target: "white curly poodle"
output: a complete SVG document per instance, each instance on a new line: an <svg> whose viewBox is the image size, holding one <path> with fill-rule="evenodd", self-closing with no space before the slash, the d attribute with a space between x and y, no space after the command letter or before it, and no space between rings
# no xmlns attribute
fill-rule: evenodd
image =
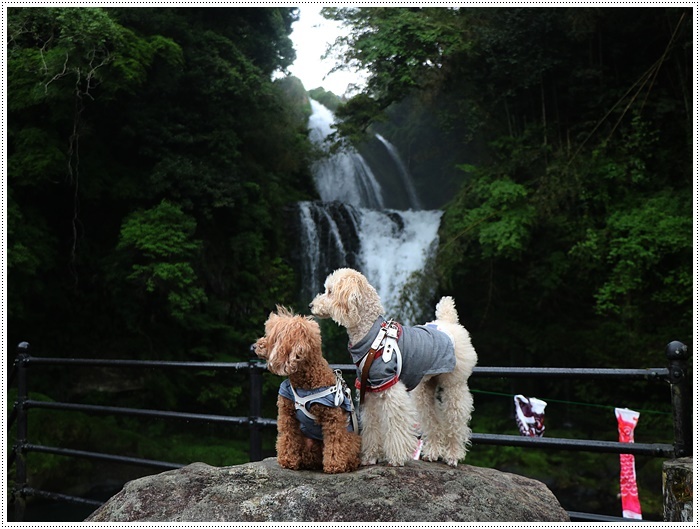
<svg viewBox="0 0 700 529"><path fill-rule="evenodd" d="M473 409L473 399L468 386L468 379L478 360L468 332L459 322L453 299L447 296L442 298L436 307L436 321L411 328L385 319L383 306L376 290L360 272L343 267L330 274L325 281L325 292L316 296L310 304L312 314L320 318L329 318L347 329L350 342L349 351L357 367L358 377L356 385L361 391L360 417L362 441L362 464L366 465L384 461L393 466L401 466L413 457L416 447L416 425L421 428L423 442L422 458L431 461L441 460L454 467L466 454L471 435L469 423Z"/></svg>

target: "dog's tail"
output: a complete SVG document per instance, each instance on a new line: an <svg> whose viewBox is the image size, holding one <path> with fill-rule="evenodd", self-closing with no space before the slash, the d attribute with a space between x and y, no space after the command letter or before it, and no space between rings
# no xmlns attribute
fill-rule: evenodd
<svg viewBox="0 0 700 529"><path fill-rule="evenodd" d="M436 306L436 310L435 314L437 320L445 321L451 323L459 324L459 318L453 298L449 296L443 296Z"/></svg>

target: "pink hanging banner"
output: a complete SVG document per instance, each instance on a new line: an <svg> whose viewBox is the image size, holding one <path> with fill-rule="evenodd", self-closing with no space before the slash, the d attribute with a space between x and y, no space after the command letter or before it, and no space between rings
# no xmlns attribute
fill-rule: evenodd
<svg viewBox="0 0 700 529"><path fill-rule="evenodd" d="M638 493L636 478L635 459L632 454L620 454L620 486L622 506L622 514L624 518L637 519L642 519L642 513ZM634 430L638 422L640 413L626 408L616 408L615 413L618 423L619 441L623 443L634 443Z"/></svg>

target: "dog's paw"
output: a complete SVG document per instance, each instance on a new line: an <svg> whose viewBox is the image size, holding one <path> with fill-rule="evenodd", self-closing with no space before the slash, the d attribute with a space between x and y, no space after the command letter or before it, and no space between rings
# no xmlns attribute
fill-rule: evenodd
<svg viewBox="0 0 700 529"><path fill-rule="evenodd" d="M453 468L457 468L459 461L455 459L449 459L449 458L445 460L445 463L449 466Z"/></svg>
<svg viewBox="0 0 700 529"><path fill-rule="evenodd" d="M285 468L291 470L300 470L302 467L300 459L294 460L290 460L286 459L278 458L278 463L280 467Z"/></svg>
<svg viewBox="0 0 700 529"><path fill-rule="evenodd" d="M337 474L342 473L351 472L357 469L357 464L337 464L335 465L323 465L323 472L327 474Z"/></svg>
<svg viewBox="0 0 700 529"><path fill-rule="evenodd" d="M360 464L359 454L351 454L334 452L332 449L332 445L326 445L323 458L322 469L324 473L331 474L335 474L356 471Z"/></svg>
<svg viewBox="0 0 700 529"><path fill-rule="evenodd" d="M429 462L437 462L442 458L438 452L431 449L430 445L426 446L425 445L421 454L421 460Z"/></svg>
<svg viewBox="0 0 700 529"><path fill-rule="evenodd" d="M360 465L363 466L369 466L376 465L379 459L375 458L362 458Z"/></svg>

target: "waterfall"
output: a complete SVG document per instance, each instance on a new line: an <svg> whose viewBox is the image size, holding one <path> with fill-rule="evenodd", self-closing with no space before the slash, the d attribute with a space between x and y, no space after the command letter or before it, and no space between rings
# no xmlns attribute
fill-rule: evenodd
<svg viewBox="0 0 700 529"><path fill-rule="evenodd" d="M411 208L416 209L421 209L421 205L409 173L395 146L379 134L375 134L376 137L386 148L391 157L394 161L398 169L405 189L408 195Z"/></svg>
<svg viewBox="0 0 700 529"><path fill-rule="evenodd" d="M300 260L301 275L303 280L302 299L310 301L321 289L326 276L335 268L344 267L360 268L358 256L360 252L359 241L359 219L360 213L352 206L338 202L300 202L298 206L300 215L300 233L302 254Z"/></svg>
<svg viewBox="0 0 700 529"><path fill-rule="evenodd" d="M307 302L323 289L323 282L328 274L337 268L350 267L361 271L378 291L388 317L394 317L408 323L418 323L413 319L422 317L429 299L424 299L416 293L416 285L421 282L425 270L437 247L441 211L421 210L407 170L394 146L384 138L378 136L395 162L404 182L410 202L405 210L385 209L381 186L364 158L355 149L346 149L331 155L313 165L312 170L321 201L299 203L302 287L301 298ZM321 147L332 130L334 114L317 102L311 99L312 115L309 120L310 138Z"/></svg>
<svg viewBox="0 0 700 529"><path fill-rule="evenodd" d="M420 317L430 299L415 299L412 288L427 266L429 260L437 250L438 232L442 211L427 211L365 210L360 217L360 269L378 291L388 316L394 317L408 324L419 323L414 319Z"/></svg>
<svg viewBox="0 0 700 529"><path fill-rule="evenodd" d="M312 170L319 195L323 201L339 201L359 206L382 209L384 205L381 188L370 168L360 154L354 148L348 148L333 154L329 153L325 147L324 142L333 131L332 125L335 118L331 111L316 101L311 99L312 114L309 120L310 138L314 143L326 151L327 156L314 164Z"/></svg>

